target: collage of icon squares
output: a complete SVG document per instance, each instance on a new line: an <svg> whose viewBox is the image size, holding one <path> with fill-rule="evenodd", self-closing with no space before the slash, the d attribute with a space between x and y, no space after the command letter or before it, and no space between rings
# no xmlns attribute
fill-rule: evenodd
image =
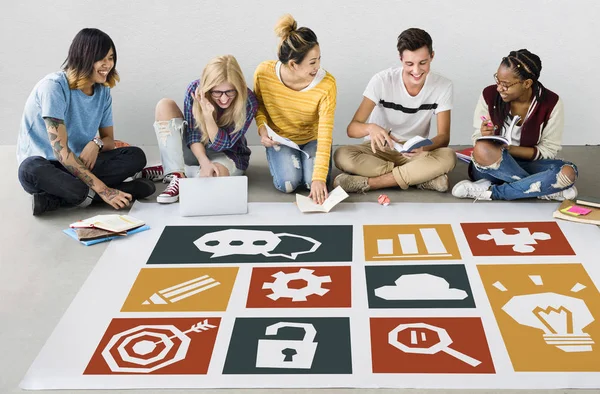
<svg viewBox="0 0 600 394"><path fill-rule="evenodd" d="M368 305L370 309L425 308L477 308L451 224L427 225L363 225L364 265L352 266L353 226L166 226L147 263L148 268L142 268L122 307L121 312L226 312L239 269L235 264L253 265L245 308L351 308L351 269L365 269ZM236 317L222 374L352 374L349 317L245 318ZM372 373L494 373L494 367L481 319L477 317L401 318L370 317ZM205 374L219 328L220 318L142 318L138 319L113 319L84 374L170 373L185 374ZM531 342L518 340L531 326L515 298L532 293L504 272L513 270L539 285L543 274L553 275L559 265L479 265L479 272L516 371L595 370L589 365L600 365L598 352L589 350L585 363L574 363L565 343L575 340L547 327L543 338L535 337L550 353L541 360L524 351ZM520 223L462 223L461 227L473 256L575 255L556 222L524 222ZM581 265L565 264L564 271L573 279L573 289L550 287L554 292L537 294L529 302L537 302L537 325L545 327L558 316L573 313L575 307L587 310L586 331L578 336L579 351L590 345L590 331L600 331L589 309L600 308L598 291ZM557 308L552 300L572 289L582 292L572 308ZM201 349L203 362L188 369L186 359L199 357L194 349ZM459 260L454 264L415 264L420 260ZM508 298L499 283L505 283L518 293ZM508 320L506 307L511 303L518 306ZM187 267L168 267L173 264L191 264ZM323 263L317 267L301 263Z"/></svg>
<svg viewBox="0 0 600 394"><path fill-rule="evenodd" d="M252 266L246 308L351 308L351 271L353 240L353 226L242 226L234 228L219 226L166 226L149 258L146 267L141 269L122 306L121 312L226 312L234 286L246 285L237 281L241 265ZM349 318L310 317L306 318L244 318L236 317L222 374L272 374L276 373L315 374L352 374L352 367ZM84 374L206 374L222 318L201 317L195 318L166 317L162 318L113 319L98 346ZM306 266L301 263L322 264L318 266ZM253 266L267 263L273 266ZM198 358L198 363L187 362Z"/></svg>

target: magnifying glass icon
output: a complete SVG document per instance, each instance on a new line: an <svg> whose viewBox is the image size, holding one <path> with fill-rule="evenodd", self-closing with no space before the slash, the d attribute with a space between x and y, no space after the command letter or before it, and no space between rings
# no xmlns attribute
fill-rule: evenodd
<svg viewBox="0 0 600 394"><path fill-rule="evenodd" d="M389 344L405 353L420 354L436 354L441 351L446 353L460 360L473 367L477 367L482 362L449 347L453 342L447 331L445 329L424 323L410 323L408 324L401 324L388 333L388 340ZM439 342L431 346L427 345L426 335L428 331L436 333L439 338ZM410 346L398 340L398 334L408 329L410 333Z"/></svg>

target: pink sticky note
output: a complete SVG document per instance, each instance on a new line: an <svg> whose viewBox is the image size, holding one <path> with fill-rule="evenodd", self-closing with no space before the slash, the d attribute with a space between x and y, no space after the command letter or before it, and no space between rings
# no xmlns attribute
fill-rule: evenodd
<svg viewBox="0 0 600 394"><path fill-rule="evenodd" d="M586 215L593 211L590 209L579 206L574 205L567 210L569 212L575 213L581 215Z"/></svg>

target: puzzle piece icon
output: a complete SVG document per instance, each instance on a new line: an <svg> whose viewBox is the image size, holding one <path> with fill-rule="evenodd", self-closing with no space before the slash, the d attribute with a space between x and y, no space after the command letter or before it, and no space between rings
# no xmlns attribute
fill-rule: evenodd
<svg viewBox="0 0 600 394"><path fill-rule="evenodd" d="M489 234L481 234L477 235L477 238L484 241L494 240L495 244L499 246L513 246L513 251L520 253L530 253L536 250L532 245L536 245L538 240L548 240L552 238L549 234L542 232L534 232L532 235L528 228L513 228L518 231L518 234L505 234L503 228L499 229L488 229Z"/></svg>

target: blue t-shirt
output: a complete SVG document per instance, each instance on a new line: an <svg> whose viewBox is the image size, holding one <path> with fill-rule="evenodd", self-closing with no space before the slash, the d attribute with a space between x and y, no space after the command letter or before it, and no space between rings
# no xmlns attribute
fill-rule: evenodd
<svg viewBox="0 0 600 394"><path fill-rule="evenodd" d="M60 71L48 75L36 84L26 102L21 122L17 145L17 159L19 164L28 157L35 156L40 156L50 160L57 160L53 152L43 117L50 117L63 120L67 131L68 146L75 155L79 156L84 148L98 133L99 128L109 127L113 125L112 112L112 100L109 88L100 84L95 84L93 95L88 96L78 89L70 89L68 83L65 72Z"/></svg>

